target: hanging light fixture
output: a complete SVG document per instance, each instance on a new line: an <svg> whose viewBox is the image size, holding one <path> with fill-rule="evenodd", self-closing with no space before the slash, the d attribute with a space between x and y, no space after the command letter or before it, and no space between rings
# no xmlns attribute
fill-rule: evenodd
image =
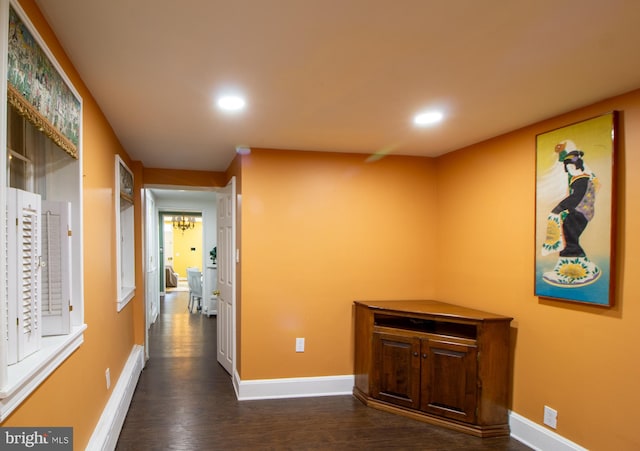
<svg viewBox="0 0 640 451"><path fill-rule="evenodd" d="M179 216L174 216L172 221L174 229L178 229L182 231L183 235L185 230L193 229L195 226L195 217Z"/></svg>

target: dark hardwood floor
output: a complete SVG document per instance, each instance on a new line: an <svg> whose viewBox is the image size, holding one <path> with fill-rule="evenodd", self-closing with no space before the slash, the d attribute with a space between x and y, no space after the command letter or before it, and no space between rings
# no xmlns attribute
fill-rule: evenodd
<svg viewBox="0 0 640 451"><path fill-rule="evenodd" d="M151 328L149 337L150 359L141 375L117 445L117 450L225 450L239 449L290 450L394 449L417 450L529 450L526 446L511 438L478 438L366 407L352 396L342 396L237 402L230 377L216 361L216 318L189 313L187 309L188 292L168 293L162 302L159 319Z"/></svg>

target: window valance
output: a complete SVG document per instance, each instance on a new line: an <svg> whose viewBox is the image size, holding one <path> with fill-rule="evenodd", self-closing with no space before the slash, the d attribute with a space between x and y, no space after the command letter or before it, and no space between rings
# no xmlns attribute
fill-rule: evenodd
<svg viewBox="0 0 640 451"><path fill-rule="evenodd" d="M8 50L8 81L7 86L8 102L22 115L50 138L60 147L73 157L78 159L78 148L80 129L81 104L35 39L12 7L10 6Z"/></svg>

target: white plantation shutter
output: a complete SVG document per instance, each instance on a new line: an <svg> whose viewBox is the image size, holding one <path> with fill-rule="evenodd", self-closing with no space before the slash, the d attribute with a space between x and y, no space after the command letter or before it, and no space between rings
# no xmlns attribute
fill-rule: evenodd
<svg viewBox="0 0 640 451"><path fill-rule="evenodd" d="M9 256L8 266L8 323L9 357L11 363L14 356L19 361L40 349L41 321L41 314L38 301L40 297L40 195L11 188L8 188L8 240Z"/></svg>
<svg viewBox="0 0 640 451"><path fill-rule="evenodd" d="M70 236L71 206L70 202L55 202L43 200L41 211L41 237L42 265L41 269L42 289L41 305L42 317L42 336L59 335L70 333L70 289L71 283L70 252L71 240Z"/></svg>

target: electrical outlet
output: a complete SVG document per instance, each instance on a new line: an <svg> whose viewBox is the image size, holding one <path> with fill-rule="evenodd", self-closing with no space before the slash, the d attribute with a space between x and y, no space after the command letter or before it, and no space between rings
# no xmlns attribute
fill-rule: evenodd
<svg viewBox="0 0 640 451"><path fill-rule="evenodd" d="M558 428L557 427L557 411L547 406L544 406L544 424L554 429Z"/></svg>
<svg viewBox="0 0 640 451"><path fill-rule="evenodd" d="M111 384L110 377L110 370L108 367L105 372L106 383L106 387L108 391L110 388L110 382Z"/></svg>
<svg viewBox="0 0 640 451"><path fill-rule="evenodd" d="M304 352L305 346L305 338L296 338L296 352Z"/></svg>

